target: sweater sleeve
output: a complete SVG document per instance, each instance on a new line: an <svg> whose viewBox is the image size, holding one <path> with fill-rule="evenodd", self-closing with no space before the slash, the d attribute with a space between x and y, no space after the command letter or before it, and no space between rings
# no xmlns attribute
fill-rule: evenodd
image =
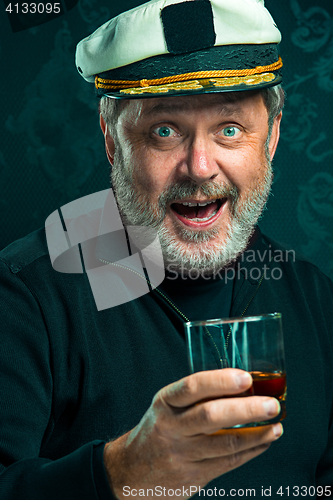
<svg viewBox="0 0 333 500"><path fill-rule="evenodd" d="M94 480L93 465L94 449L100 445L100 441L96 441L87 444L81 447L72 453L60 459L52 461L47 459L36 457L29 458L25 457L13 463L7 467L3 467L3 471L0 476L0 496L2 500L100 500ZM108 499L112 499L111 492ZM103 500L107 497L102 497Z"/></svg>
<svg viewBox="0 0 333 500"><path fill-rule="evenodd" d="M84 444L75 451L55 460L43 457L43 447L50 437L54 424L52 413L53 386L49 338L42 312L32 293L20 279L16 273L11 271L6 264L0 261L0 385L1 389L0 408L0 499L5 500L81 500L105 500L106 496L100 499L95 482L94 450L102 445L100 440ZM113 499L110 492L109 499Z"/></svg>
<svg viewBox="0 0 333 500"><path fill-rule="evenodd" d="M116 498L112 495L111 497L111 492L108 480L106 473L104 462L104 448L106 443L103 442L94 448L93 465L93 470L96 487L100 500L113 500Z"/></svg>
<svg viewBox="0 0 333 500"><path fill-rule="evenodd" d="M318 486L329 487L331 496L333 497L333 405L331 405L331 416L330 420L331 424L329 429L328 434L327 446L325 451L318 464L316 475L316 482Z"/></svg>

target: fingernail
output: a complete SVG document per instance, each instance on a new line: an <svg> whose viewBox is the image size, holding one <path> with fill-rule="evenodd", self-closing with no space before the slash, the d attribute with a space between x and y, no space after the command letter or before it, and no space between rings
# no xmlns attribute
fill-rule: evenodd
<svg viewBox="0 0 333 500"><path fill-rule="evenodd" d="M267 399L264 403L263 401L263 407L268 416L270 416L277 415L280 411L280 405L278 401L278 400L272 398L268 400Z"/></svg>
<svg viewBox="0 0 333 500"><path fill-rule="evenodd" d="M281 423L278 423L273 426L273 431L277 439L278 438L282 436L284 431Z"/></svg>
<svg viewBox="0 0 333 500"><path fill-rule="evenodd" d="M235 380L239 388L243 388L248 387L251 382L252 382L252 378L250 374L247 372L243 372L235 377Z"/></svg>

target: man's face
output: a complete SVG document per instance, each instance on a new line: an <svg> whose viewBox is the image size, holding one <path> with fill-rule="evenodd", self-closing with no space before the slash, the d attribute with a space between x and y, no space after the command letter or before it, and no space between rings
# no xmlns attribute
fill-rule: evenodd
<svg viewBox="0 0 333 500"><path fill-rule="evenodd" d="M173 263L173 268L188 270L194 268L212 272L222 268L244 250L268 196L272 180L272 173L269 158L273 156L278 138L279 119L275 121L269 147L265 147L268 133L268 113L260 94L247 92L228 94L214 94L195 96L133 100L126 103L119 116L112 138L107 131L106 138L109 155L113 163L112 182L119 207L125 225L143 225L158 228L166 265Z"/></svg>

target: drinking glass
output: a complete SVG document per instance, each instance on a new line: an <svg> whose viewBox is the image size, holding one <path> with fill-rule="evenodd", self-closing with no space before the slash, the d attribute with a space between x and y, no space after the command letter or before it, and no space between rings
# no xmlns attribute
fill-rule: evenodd
<svg viewBox="0 0 333 500"><path fill-rule="evenodd" d="M250 396L254 395L275 397L280 402L281 411L276 418L265 421L235 426L240 427L257 426L275 423L285 418L286 414L286 407L285 403L287 391L285 363L281 313L273 313L253 316L238 318L230 318L188 322L184 324L186 333L189 363L191 373L206 370L224 369L228 367L241 369L250 373L253 380L252 386L246 391L232 397Z"/></svg>

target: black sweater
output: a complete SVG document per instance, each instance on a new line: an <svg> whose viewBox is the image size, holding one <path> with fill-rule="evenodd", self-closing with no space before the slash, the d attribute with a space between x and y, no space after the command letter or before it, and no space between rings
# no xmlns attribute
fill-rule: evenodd
<svg viewBox="0 0 333 500"><path fill-rule="evenodd" d="M154 395L161 387L189 374L182 317L157 290L125 304L98 312L85 274L65 274L54 271L50 263L44 230L40 230L0 251L0 357L1 388L0 409L0 500L107 500L112 498L106 480L102 457L104 443L136 426L149 406ZM206 305L207 318L223 316L218 306L225 300L224 308L230 309L230 316L253 315L278 311L282 313L285 341L288 393L284 435L262 455L210 483L206 488L224 489L226 497L231 490L254 489L257 497L262 497L262 489L271 488L271 498L281 499L296 492L299 486L299 497L314 498L309 486L333 486L333 438L332 415L333 391L333 348L332 343L333 283L315 267L300 255L295 259L280 246L258 232L250 250L257 253L236 264L236 277L231 285L225 285L223 276L212 282L202 280L190 284L165 282L160 289L190 319L196 319L197 307ZM124 286L119 277L119 290ZM264 268L267 274L261 279Z"/></svg>

